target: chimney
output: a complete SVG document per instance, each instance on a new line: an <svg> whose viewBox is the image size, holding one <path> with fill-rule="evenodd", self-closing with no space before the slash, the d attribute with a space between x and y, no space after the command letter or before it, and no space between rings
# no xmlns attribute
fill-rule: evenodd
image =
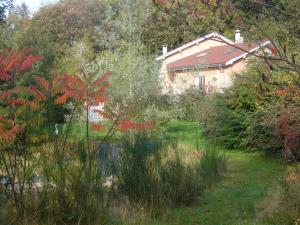
<svg viewBox="0 0 300 225"><path fill-rule="evenodd" d="M241 36L241 33L239 29L238 28L235 32L235 43L243 43L244 38Z"/></svg>
<svg viewBox="0 0 300 225"><path fill-rule="evenodd" d="M162 48L162 52L164 56L168 51L168 46L167 45L163 45Z"/></svg>
<svg viewBox="0 0 300 225"><path fill-rule="evenodd" d="M239 43L240 37L241 37L240 30L236 30L235 33L235 43Z"/></svg>

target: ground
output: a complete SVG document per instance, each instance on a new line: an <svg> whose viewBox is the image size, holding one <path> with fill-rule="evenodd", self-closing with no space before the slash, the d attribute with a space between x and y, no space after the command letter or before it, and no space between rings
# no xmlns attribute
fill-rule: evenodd
<svg viewBox="0 0 300 225"><path fill-rule="evenodd" d="M140 221L134 224L153 225L248 225L262 225L262 221L257 221L256 214L256 209L255 205L258 204L264 200L269 190L278 184L280 175L284 172L285 166L281 163L279 159L271 158L257 152L249 152L226 150L219 150L225 152L228 158L228 168L225 177L212 188L206 191L203 195L199 197L199 201L192 206L173 209L166 213L162 218L154 220L149 219ZM192 122L187 122L171 121L162 125L162 129L167 137L173 138L177 138L179 142L195 147L197 146L201 149L210 145L207 141L202 138L199 139L200 133L197 124ZM73 132L77 136L80 132L76 132L80 126L75 125ZM95 134L96 137L100 137L104 134Z"/></svg>
<svg viewBox="0 0 300 225"><path fill-rule="evenodd" d="M230 153L228 165L228 171L226 176L219 184L205 192L198 203L194 206L175 209L170 212L162 219L153 221L149 221L145 224L154 225L209 225L260 224L256 220L255 204L263 200L267 193L268 189L277 182L278 176L283 169L279 162L275 160L269 160L255 153L239 153Z"/></svg>
<svg viewBox="0 0 300 225"><path fill-rule="evenodd" d="M279 176L284 170L284 165L282 165L278 159L272 159L257 153L250 153L235 151L227 151L228 159L228 170L225 178L214 187L206 191L200 198L199 202L193 206L174 209L167 213L163 219L147 221L142 223L149 225L209 225L258 224L263 224L256 220L256 216L255 205L263 200L266 196L268 190L277 184ZM192 144L193 134L191 134L194 126L192 123L181 123L179 128L178 123L170 123L165 126L170 136L179 135L180 141ZM203 145L205 141L201 140L199 145ZM190 135L186 134L188 130Z"/></svg>

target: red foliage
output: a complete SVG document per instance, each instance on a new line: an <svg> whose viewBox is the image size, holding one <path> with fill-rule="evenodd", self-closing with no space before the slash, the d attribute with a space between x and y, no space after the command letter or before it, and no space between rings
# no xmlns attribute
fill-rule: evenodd
<svg viewBox="0 0 300 225"><path fill-rule="evenodd" d="M2 141L6 143L13 141L23 130L21 126L20 125L16 125L8 127L5 126L0 124L0 141Z"/></svg>
<svg viewBox="0 0 300 225"><path fill-rule="evenodd" d="M127 118L126 118L119 124L118 129L118 130L123 132L129 130L136 130L140 131L153 129L155 126L155 122L153 121L139 122L135 122L131 121Z"/></svg>
<svg viewBox="0 0 300 225"><path fill-rule="evenodd" d="M281 90L276 90L275 93L276 96L281 96L289 93L289 90L287 89L279 89Z"/></svg>
<svg viewBox="0 0 300 225"><path fill-rule="evenodd" d="M46 79L42 77L36 76L35 79L39 86L43 89L47 91L51 90L50 89L50 84Z"/></svg>
<svg viewBox="0 0 300 225"><path fill-rule="evenodd" d="M106 95L106 91L109 86L105 83L111 74L111 72L105 74L90 84L89 82L82 79L80 77L67 74L62 75L55 80L55 84L57 91L57 93L61 95L56 99L56 104L62 104L66 103L68 99L72 99L76 101L80 101L84 102L88 106L98 105L101 103L105 102L107 97Z"/></svg>
<svg viewBox="0 0 300 225"><path fill-rule="evenodd" d="M0 53L0 97L1 109L2 107L0 118L0 141L5 143L13 141L23 130L22 126L18 123L18 108L23 107L29 107L32 109L36 109L38 106L38 101L44 99L42 95L38 91L31 87L24 87L17 85L17 75L31 68L33 64L41 59L41 56L36 56L29 54L27 49L18 52L10 49L7 49ZM26 98L28 96L32 96L35 98L30 100ZM6 84L9 82L9 85Z"/></svg>
<svg viewBox="0 0 300 225"><path fill-rule="evenodd" d="M65 74L59 77L55 80L55 84L57 91L59 95L55 100L56 104L64 104L70 99L83 103L85 108L93 106L98 106L101 104L106 103L108 96L106 92L109 87L107 80L112 74L111 72L107 72L96 80L94 82L90 83L84 79L79 78L81 77ZM106 107L106 111L97 109L92 111L98 113L102 117L109 120L113 121L117 121L117 129L120 131L125 131L133 129L138 130L147 130L151 129L155 126L155 122L141 122L141 123L130 121L124 112L123 107L118 110L114 107ZM98 131L103 131L104 127L100 124L92 123L92 129Z"/></svg>
<svg viewBox="0 0 300 225"><path fill-rule="evenodd" d="M92 89L93 88L97 88L98 86L103 84L103 82L107 81L110 76L112 76L112 72L110 71L104 74L99 78L91 84Z"/></svg>
<svg viewBox="0 0 300 225"><path fill-rule="evenodd" d="M32 64L40 60L41 58L42 57L38 56L29 55L24 61L20 63L20 69L18 70L22 71L20 72L28 70L30 67L31 69Z"/></svg>
<svg viewBox="0 0 300 225"><path fill-rule="evenodd" d="M105 127L104 126L100 124L92 123L92 129L96 131L102 132L105 131Z"/></svg>
<svg viewBox="0 0 300 225"><path fill-rule="evenodd" d="M7 49L0 53L0 79L4 81L7 81L11 79L12 73L13 75L16 71L19 72L23 72L29 69L30 69L33 64L34 63L40 60L41 58L40 56L28 55L28 51L29 50L25 49L19 52L14 51L10 49Z"/></svg>
<svg viewBox="0 0 300 225"><path fill-rule="evenodd" d="M279 136L283 141L284 145L283 154L287 160L290 160L295 161L300 159L300 128L300 124L293 120L291 116L288 112L284 112L281 116L277 122L277 131L279 135Z"/></svg>

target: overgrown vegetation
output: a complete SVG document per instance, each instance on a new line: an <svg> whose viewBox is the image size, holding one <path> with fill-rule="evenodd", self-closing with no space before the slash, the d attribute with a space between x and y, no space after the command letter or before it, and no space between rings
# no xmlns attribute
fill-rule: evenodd
<svg viewBox="0 0 300 225"><path fill-rule="evenodd" d="M31 15L25 3L13 8L12 1L0 0L0 224L105 224L126 223L145 224L155 218L158 223L202 224L299 224L299 169L288 171L278 186L276 180L281 167L278 161L245 151L267 152L270 156L281 155L285 162L296 162L300 160L300 98L299 79L300 73L299 0L250 1L133 0L67 0L43 6L35 13ZM159 65L153 60L161 51L161 45L167 44L172 48L216 30L231 39L235 28L240 28L246 41L269 39L272 45L268 50L252 57L247 70L236 76L233 86L223 93L209 95L192 89L180 96L161 96L160 89ZM219 186L213 187L216 181L223 176L227 166L227 158L219 150L219 145L225 148L228 155L235 157L229 162L230 173ZM106 120L102 124L90 117L93 113ZM272 193L261 203L267 189ZM270 212L270 203L275 203L275 212ZM228 149L244 152L228 153ZM121 134L127 132L122 141ZM146 133L155 128L152 134ZM204 136L209 142L199 137Z"/></svg>
<svg viewBox="0 0 300 225"><path fill-rule="evenodd" d="M299 101L297 96L298 90L296 86L291 93L286 92L274 84L284 83L292 85L296 85L297 81L288 76L278 72L272 72L272 76L268 74L267 66L258 62L253 62L245 73L237 76L233 87L226 91L225 94L208 96L202 101L200 120L203 128L204 135L213 139L224 146L231 149L240 149L265 151L271 153L280 153L289 160L295 161L298 157L300 145L299 144L299 114L296 112L299 107ZM269 76L268 81L264 81L264 76Z"/></svg>
<svg viewBox="0 0 300 225"><path fill-rule="evenodd" d="M158 140L150 139L144 134L139 134L130 138L126 137L124 145L124 151L121 156L120 169L119 173L120 179L119 190L133 202L135 207L139 209L144 208L146 212L155 217L164 213L167 208L176 206L189 205L197 200L204 190L212 185L216 179L217 179L226 173L226 160L223 154L214 149L204 151L190 149L184 145L168 144Z"/></svg>

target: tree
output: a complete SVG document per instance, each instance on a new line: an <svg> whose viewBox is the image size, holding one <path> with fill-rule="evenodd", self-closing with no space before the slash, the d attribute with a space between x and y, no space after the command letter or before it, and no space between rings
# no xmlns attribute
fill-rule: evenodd
<svg viewBox="0 0 300 225"><path fill-rule="evenodd" d="M18 5L12 10L11 10L7 17L6 22L9 29L13 31L15 30L19 32L23 32L28 25L30 20L30 14L28 6L24 3L20 4L22 5Z"/></svg>
<svg viewBox="0 0 300 225"><path fill-rule="evenodd" d="M18 218L22 217L24 212L24 193L25 179L28 171L27 150L24 146L29 145L30 141L28 138L31 135L26 135L33 124L30 118L35 118L35 129L39 123L38 119L33 112L39 108L39 103L45 99L34 87L28 87L19 85L18 82L24 73L31 68L33 64L40 60L40 56L29 54L27 50L23 50L18 52L8 49L6 49L0 53L0 154L1 174L4 169L4 173L11 178L11 191L14 205Z"/></svg>
<svg viewBox="0 0 300 225"><path fill-rule="evenodd" d="M215 31L223 33L227 36L232 37L233 35L232 29L235 29L236 24L235 19L236 14L233 12L228 10L227 4L216 1L210 5L206 5L206 1L184 0L166 0L164 1L154 0L150 9L150 15L142 28L142 38L143 42L151 52L159 52L162 45L167 45L171 48L174 48L182 44L193 40L210 32Z"/></svg>
<svg viewBox="0 0 300 225"><path fill-rule="evenodd" d="M9 10L12 9L13 5L13 1L11 0L0 0L0 23L4 21L5 17L5 13Z"/></svg>
<svg viewBox="0 0 300 225"><path fill-rule="evenodd" d="M107 51L97 58L96 62L102 72L110 68L114 75L110 80L111 85L110 92L110 102L118 103L122 102L130 107L131 111L131 115L137 114L143 112L148 107L150 99L160 93L160 87L158 73L159 75L159 67L154 61L152 57L145 54L145 47L139 43L134 44L129 42L123 49L118 49L113 52Z"/></svg>
<svg viewBox="0 0 300 225"><path fill-rule="evenodd" d="M27 94L38 98L41 96L32 89L28 87L17 86L18 79L20 79L20 74L31 68L32 64L40 60L40 56L28 55L26 50L19 52L15 52L11 50L4 50L0 55L0 87L1 93L0 97L1 105L1 113L0 138L1 142L11 142L20 134L23 129L20 118L22 118L23 112L23 107L30 107L34 109L37 108L37 103L26 98L21 95Z"/></svg>

